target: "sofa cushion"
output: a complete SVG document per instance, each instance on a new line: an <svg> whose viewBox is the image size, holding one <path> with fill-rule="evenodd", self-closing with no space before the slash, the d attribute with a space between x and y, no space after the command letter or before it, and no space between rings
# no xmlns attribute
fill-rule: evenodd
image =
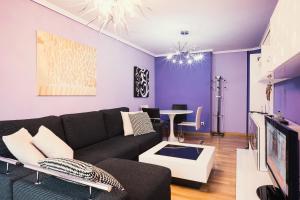
<svg viewBox="0 0 300 200"><path fill-rule="evenodd" d="M130 200L170 200L171 198L170 190L171 178L171 173L170 169L163 167L134 161L118 159L111 158L103 161L95 165L107 171L117 178L124 187L128 194Z"/></svg>
<svg viewBox="0 0 300 200"><path fill-rule="evenodd" d="M129 114L130 121L133 129L133 132L135 136L140 135L147 134L151 132L154 132L153 126L150 118L148 114L149 113L142 112L141 113L131 114Z"/></svg>
<svg viewBox="0 0 300 200"><path fill-rule="evenodd" d="M18 131L10 135L2 137L3 141L12 154L21 162L25 164L38 165L36 166L40 165L38 163L39 161L44 159L45 157L32 143L32 138L33 138L30 134L25 128L22 128Z"/></svg>
<svg viewBox="0 0 300 200"><path fill-rule="evenodd" d="M118 158L131 159L135 159L138 157L139 153L139 146L133 141L128 140L124 140L125 136L118 136L101 142L75 151L75 159L76 159L90 163L94 164L99 162L108 158Z"/></svg>
<svg viewBox="0 0 300 200"><path fill-rule="evenodd" d="M129 112L129 108L123 107L119 108L105 110L99 111L104 113L104 116L105 126L108 133L109 137L124 135L123 126L123 122L121 114L121 111L125 112Z"/></svg>
<svg viewBox="0 0 300 200"><path fill-rule="evenodd" d="M132 126L129 116L129 114L133 114L140 113L143 111L131 112L125 112L121 111L121 115L123 123L123 126L124 136L133 135L133 133L134 135Z"/></svg>
<svg viewBox="0 0 300 200"><path fill-rule="evenodd" d="M39 162L39 165L43 168L44 168L60 172L66 174L74 176L91 181L96 182L99 178L99 176L95 171L92 164L73 159L63 158L47 158Z"/></svg>
<svg viewBox="0 0 300 200"><path fill-rule="evenodd" d="M107 135L104 124L103 117L103 113L95 111L94 112L90 112L73 114L69 114L61 116L66 136L67 142L71 147L71 148L76 150L77 149L91 145L99 142L103 140L107 139Z"/></svg>
<svg viewBox="0 0 300 200"><path fill-rule="evenodd" d="M55 158L74 158L74 154L73 149L72 149L63 141L55 135L52 131L47 128L43 126L42 125L39 129L38 133L32 138L32 142L46 157Z"/></svg>
<svg viewBox="0 0 300 200"><path fill-rule="evenodd" d="M112 186L113 187L120 190L124 190L123 186L119 183L117 179L104 170L93 165L92 164L73 159L63 158L47 158L40 162L39 161L40 166L44 168L56 171L73 176L74 176L91 181L97 183L101 183Z"/></svg>
<svg viewBox="0 0 300 200"><path fill-rule="evenodd" d="M13 199L16 200L42 200L40 199L47 200L85 200L89 198L89 192L88 187L68 182L58 179L54 177L41 174L40 179L42 184L38 185L34 184L35 179L35 175L31 175L23 178L17 181L13 185ZM126 191L114 190L110 192L102 191L103 190L92 189L92 196L93 200L128 200L128 196Z"/></svg>
<svg viewBox="0 0 300 200"><path fill-rule="evenodd" d="M2 137L14 133L22 128L26 128L29 132L33 136L37 133L40 126L43 125L48 128L53 132L60 138L65 141L65 136L63 127L60 118L56 116L47 116L47 117L31 119L20 120L0 121L0 155L6 157L13 157L3 142Z"/></svg>
<svg viewBox="0 0 300 200"><path fill-rule="evenodd" d="M124 141L125 139L127 143L132 143L132 142L138 145L139 147L139 154L141 154L159 143L162 141L162 136L160 133L152 132L154 133L143 134L145 135L133 136L128 136L124 137Z"/></svg>

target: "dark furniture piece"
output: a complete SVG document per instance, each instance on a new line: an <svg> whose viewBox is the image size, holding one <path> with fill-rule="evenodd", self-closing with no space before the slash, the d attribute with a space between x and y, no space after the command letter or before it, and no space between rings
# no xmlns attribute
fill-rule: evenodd
<svg viewBox="0 0 300 200"><path fill-rule="evenodd" d="M160 109L158 108L142 108L142 111L147 113L149 116L152 122L152 123L156 123L161 122L160 115Z"/></svg>
<svg viewBox="0 0 300 200"><path fill-rule="evenodd" d="M176 115L174 119L174 124L176 124L180 123L184 121L187 121L187 115ZM188 109L187 104L173 104L172 106L172 110L186 110Z"/></svg>
<svg viewBox="0 0 300 200"><path fill-rule="evenodd" d="M142 108L143 113L144 112L147 112L152 122L153 126L156 131L157 132L161 133L163 136L168 137L169 131L168 133L169 128L167 127L169 127L168 123L165 123L162 119L161 121L160 114L160 109L158 108Z"/></svg>
<svg viewBox="0 0 300 200"><path fill-rule="evenodd" d="M47 127L70 146L74 149L75 160L76 159L88 162L100 167L107 171L117 178L127 191L118 191L113 189L110 193L102 190L92 189L92 195L93 199L109 200L170 200L170 190L171 174L169 169L158 166L136 162L139 155L162 141L162 137L160 133L155 132L140 136L123 136L123 125L120 111L129 111L129 108L120 108L90 112L64 115L60 116L50 116L34 119L6 121L0 121L0 156L2 157L15 159L8 150L2 140L2 136L8 135L13 133L24 127L34 136L37 132L39 127L43 125ZM0 200L22 200L27 199L34 200L45 199L50 200L65 199L69 200L73 199L80 200L89 198L89 187L65 181L46 174L40 174L41 185L35 185L36 175L34 171L27 169L22 166L9 165L9 173L7 174L7 164L0 161Z"/></svg>
<svg viewBox="0 0 300 200"><path fill-rule="evenodd" d="M176 115L174 119L174 132L176 136L177 134L177 136L181 133L178 131L179 127L178 129L178 124L183 122L186 121L187 121L187 115L183 114L184 115ZM173 104L172 106L172 110L187 110L188 108L187 104Z"/></svg>

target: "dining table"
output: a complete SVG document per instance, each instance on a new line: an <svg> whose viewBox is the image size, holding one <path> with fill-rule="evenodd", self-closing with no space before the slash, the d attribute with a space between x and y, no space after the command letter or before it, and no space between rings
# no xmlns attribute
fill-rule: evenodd
<svg viewBox="0 0 300 200"><path fill-rule="evenodd" d="M168 115L170 120L170 134L168 140L169 141L177 141L179 140L175 137L174 132L174 119L176 115L184 115L193 113L193 111L191 110L160 110L160 114L163 115Z"/></svg>

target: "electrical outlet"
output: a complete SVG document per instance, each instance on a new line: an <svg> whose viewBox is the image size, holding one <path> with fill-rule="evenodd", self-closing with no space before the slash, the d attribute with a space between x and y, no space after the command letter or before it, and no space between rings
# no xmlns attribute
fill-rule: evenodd
<svg viewBox="0 0 300 200"><path fill-rule="evenodd" d="M205 126L205 122L203 120L201 123L201 126Z"/></svg>

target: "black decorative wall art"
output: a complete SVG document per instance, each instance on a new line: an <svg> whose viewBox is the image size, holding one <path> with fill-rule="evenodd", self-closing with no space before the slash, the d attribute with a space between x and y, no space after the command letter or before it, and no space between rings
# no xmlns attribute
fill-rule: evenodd
<svg viewBox="0 0 300 200"><path fill-rule="evenodd" d="M141 68L135 66L134 69L134 97L140 97L145 98L149 97L149 70L145 69L141 69Z"/></svg>

